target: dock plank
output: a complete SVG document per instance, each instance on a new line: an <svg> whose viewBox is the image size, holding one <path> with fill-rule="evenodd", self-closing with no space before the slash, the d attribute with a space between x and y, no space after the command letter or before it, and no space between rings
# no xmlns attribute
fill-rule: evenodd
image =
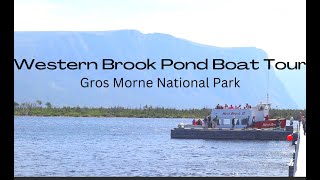
<svg viewBox="0 0 320 180"><path fill-rule="evenodd" d="M297 159L297 168L294 176L297 177L306 177L306 135L304 135L303 130L303 128L301 124L299 132L300 136L300 141Z"/></svg>

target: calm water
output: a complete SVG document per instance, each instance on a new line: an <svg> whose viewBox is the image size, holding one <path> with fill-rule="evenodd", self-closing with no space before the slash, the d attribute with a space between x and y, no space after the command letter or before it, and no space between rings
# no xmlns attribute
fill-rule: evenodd
<svg viewBox="0 0 320 180"><path fill-rule="evenodd" d="M21 176L288 176L288 165L294 148L289 141L261 141L187 140L170 138L170 129L176 127L178 123L190 123L191 119L145 119L123 118L83 118L49 117L15 117L14 154L14 176Z"/></svg>

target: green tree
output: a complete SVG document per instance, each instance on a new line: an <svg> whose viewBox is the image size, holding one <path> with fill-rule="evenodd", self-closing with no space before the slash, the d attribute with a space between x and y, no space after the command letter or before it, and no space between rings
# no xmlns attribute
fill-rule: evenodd
<svg viewBox="0 0 320 180"><path fill-rule="evenodd" d="M38 100L36 101L39 106L41 107L42 103L42 101L40 100Z"/></svg>
<svg viewBox="0 0 320 180"><path fill-rule="evenodd" d="M19 107L19 103L18 103L14 101L14 108L18 108Z"/></svg>
<svg viewBox="0 0 320 180"><path fill-rule="evenodd" d="M48 102L45 104L47 108L52 108L52 104L49 102Z"/></svg>

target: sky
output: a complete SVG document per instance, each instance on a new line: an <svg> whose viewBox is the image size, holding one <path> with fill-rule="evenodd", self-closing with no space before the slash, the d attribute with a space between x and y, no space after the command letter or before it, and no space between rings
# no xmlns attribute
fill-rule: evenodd
<svg viewBox="0 0 320 180"><path fill-rule="evenodd" d="M126 29L135 29L145 33L151 33L155 32L164 33L196 42L211 45L223 47L238 47L247 46L260 48L266 51L270 58L274 58L279 61L306 61L306 2L302 0L229 0L69 0L65 1L61 0L15 0L14 23L14 31L96 31Z"/></svg>
<svg viewBox="0 0 320 180"><path fill-rule="evenodd" d="M300 0L205 0L15 0L14 15L14 27L15 31L100 31L126 29L136 29L143 33L164 33L199 43L221 47L255 47L263 49L268 54L269 58L273 58L277 61L285 61L292 62L301 61L306 62L306 1Z"/></svg>

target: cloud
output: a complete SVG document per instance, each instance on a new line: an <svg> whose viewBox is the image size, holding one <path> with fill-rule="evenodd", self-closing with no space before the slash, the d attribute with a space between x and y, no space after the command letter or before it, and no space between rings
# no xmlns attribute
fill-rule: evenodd
<svg viewBox="0 0 320 180"><path fill-rule="evenodd" d="M51 82L50 84L49 82L49 86L53 89L59 91L63 91L64 89L64 88L58 85L54 82Z"/></svg>

